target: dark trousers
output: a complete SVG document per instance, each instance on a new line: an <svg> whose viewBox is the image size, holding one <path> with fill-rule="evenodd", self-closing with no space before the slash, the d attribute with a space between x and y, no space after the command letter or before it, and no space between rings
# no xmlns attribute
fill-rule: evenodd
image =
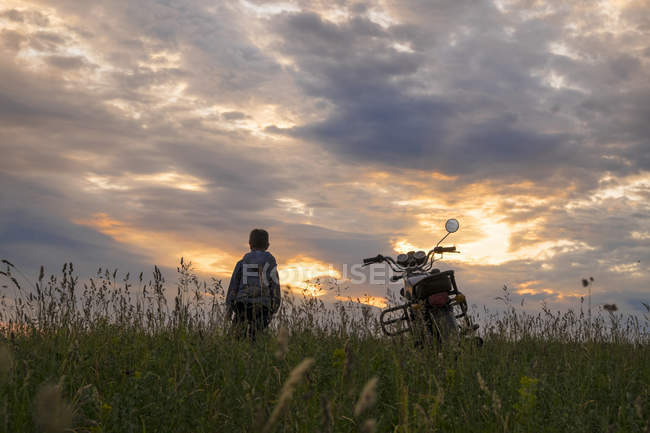
<svg viewBox="0 0 650 433"><path fill-rule="evenodd" d="M238 338L250 338L250 340L254 341L257 333L266 329L270 323L271 317L270 309L260 304L240 303L236 303L233 309L234 313L233 320L233 326L235 334Z"/></svg>

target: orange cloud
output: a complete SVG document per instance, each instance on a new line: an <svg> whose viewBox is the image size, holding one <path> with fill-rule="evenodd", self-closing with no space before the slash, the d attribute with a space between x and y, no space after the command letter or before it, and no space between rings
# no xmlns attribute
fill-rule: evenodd
<svg viewBox="0 0 650 433"><path fill-rule="evenodd" d="M519 288L515 290L516 293L522 295L526 294L533 295L541 294L543 293L549 295L555 295L559 293L551 289L545 288L535 288L535 286L539 286L542 282L538 280L532 280L530 281L526 281L519 284Z"/></svg>
<svg viewBox="0 0 650 433"><path fill-rule="evenodd" d="M156 263L168 266L174 266L181 256L192 262L197 271L213 273L229 276L232 271L232 266L238 259L230 254L200 243L188 240L174 233L159 232L133 226L125 222L113 218L105 213L95 213L89 218L73 219L75 223L90 227L112 238L118 242L129 245L148 254Z"/></svg>
<svg viewBox="0 0 650 433"><path fill-rule="evenodd" d="M405 208L415 219L418 225L413 225L405 236L390 240L395 252L430 250L444 234L444 221L448 218L457 218L460 222L460 231L450 236L446 242L457 245L461 254L445 256L447 258L471 264L488 265L498 265L517 260L548 260L558 254L580 250L594 249L585 242L578 242L567 239L550 239L537 235L546 232L547 218L537 212L532 217L530 208L541 207L548 208L563 201L571 189L570 185L562 191L549 191L529 181L507 184L508 196L502 193L504 186L488 182L470 184L453 193L453 200L443 195L432 196L419 194L404 198L394 203L397 207Z"/></svg>
<svg viewBox="0 0 650 433"><path fill-rule="evenodd" d="M313 296L324 296L327 292L327 287L323 287L319 280L336 279L342 278L340 272L336 270L332 264L327 264L311 257L300 255L288 260L285 264L280 264L278 267L279 278L282 285L287 285L293 291L297 293Z"/></svg>
<svg viewBox="0 0 650 433"><path fill-rule="evenodd" d="M543 294L549 297L553 297L557 300L561 300L569 298L578 298L586 295L583 293L579 293L574 291L568 292L567 291L561 292L557 290L546 287L536 287L545 283L539 280L531 280L519 284L519 288L515 290L515 293L522 295L538 295Z"/></svg>

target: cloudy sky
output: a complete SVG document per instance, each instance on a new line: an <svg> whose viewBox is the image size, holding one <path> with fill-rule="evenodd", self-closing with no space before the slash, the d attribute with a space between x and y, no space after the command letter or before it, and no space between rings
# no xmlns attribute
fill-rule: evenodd
<svg viewBox="0 0 650 433"><path fill-rule="evenodd" d="M449 257L439 267L457 269L457 278L474 303L493 305L504 283L537 308L542 300L557 308L575 307L584 291L580 279L593 276L594 303L615 302L625 311L639 310L650 293L650 2L633 0L573 1L467 1L377 0L369 2L320 1L194 0L19 1L0 0L0 256L35 276L41 263L53 273L66 261L73 261L83 276L102 266L138 272L156 264L173 269L181 256L191 259L201 273L226 279L247 246L247 235L252 227L268 228L284 282L300 287L296 269L303 269L302 276L339 275L343 265L358 263L364 257L432 247L442 235L445 219L456 217L462 229L448 240L463 252ZM384 296L385 286L350 286L349 295Z"/></svg>

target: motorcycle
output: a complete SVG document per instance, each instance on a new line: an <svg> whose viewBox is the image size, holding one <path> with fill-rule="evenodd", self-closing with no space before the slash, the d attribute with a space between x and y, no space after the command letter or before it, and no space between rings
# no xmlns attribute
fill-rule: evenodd
<svg viewBox="0 0 650 433"><path fill-rule="evenodd" d="M468 308L465 295L459 291L453 270L441 271L433 267L434 263L442 259L445 253L459 253L455 246L445 247L439 245L451 234L459 230L459 222L455 219L448 219L445 225L447 233L429 252L420 251L397 255L395 260L390 257L379 255L363 260L363 266L379 263L386 263L395 274L389 279L393 282L403 279L403 287L399 293L407 301L403 304L381 310L380 323L383 333L390 337L409 332L414 333L421 339L424 337L433 338L439 343L449 342L453 339L472 338L478 346L482 345L482 338L472 336L480 326L473 323L467 312Z"/></svg>

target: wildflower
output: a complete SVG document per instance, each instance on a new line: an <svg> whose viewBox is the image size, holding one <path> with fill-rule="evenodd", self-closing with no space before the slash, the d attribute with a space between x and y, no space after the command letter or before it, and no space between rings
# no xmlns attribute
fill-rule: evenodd
<svg viewBox="0 0 650 433"><path fill-rule="evenodd" d="M359 417L366 409L371 408L375 404L377 395L376 389L377 385L378 379L377 377L373 377L366 383L361 393L358 401L355 407L354 412L355 417Z"/></svg>
<svg viewBox="0 0 650 433"><path fill-rule="evenodd" d="M334 350L332 357L333 357L333 361L332 363L334 367L340 367L344 365L345 364L346 356L345 349L343 348L338 348Z"/></svg>
<svg viewBox="0 0 650 433"><path fill-rule="evenodd" d="M535 406L537 398L536 393L538 379L525 376L520 377L520 386L518 390L519 396L519 402L514 405L518 413L522 416L531 412Z"/></svg>

